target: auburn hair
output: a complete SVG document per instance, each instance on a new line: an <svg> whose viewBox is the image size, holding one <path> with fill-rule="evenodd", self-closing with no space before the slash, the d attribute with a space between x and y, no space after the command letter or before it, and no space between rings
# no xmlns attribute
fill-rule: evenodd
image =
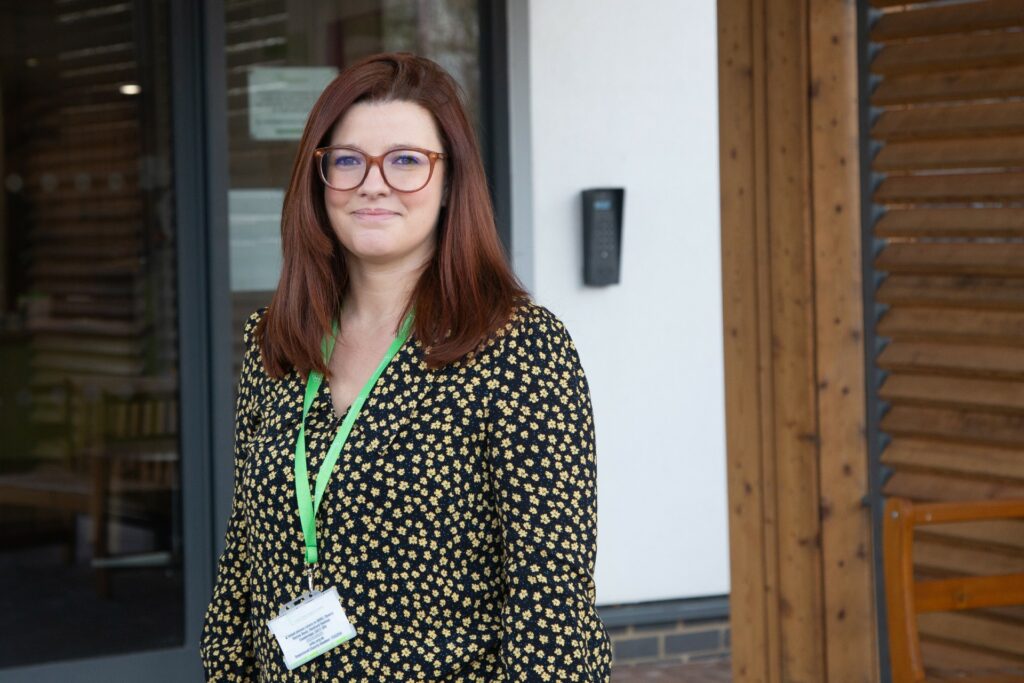
<svg viewBox="0 0 1024 683"><path fill-rule="evenodd" d="M430 111L439 129L446 156L447 202L440 210L434 255L419 277L401 316L416 308L410 335L424 344L424 361L433 369L462 358L494 334L511 317L518 299L529 295L508 265L497 232L477 138L465 110L461 88L445 70L429 59L408 53L382 53L365 58L344 69L325 89L312 107L297 152L283 206L281 226L283 261L279 282L268 308L255 330L267 374L278 379L294 368L306 377L311 369L330 375L321 353L321 339L331 332L349 283L342 246L330 224L324 204L324 187L313 162L316 148L327 145L334 126L355 103L366 102L410 101Z"/></svg>

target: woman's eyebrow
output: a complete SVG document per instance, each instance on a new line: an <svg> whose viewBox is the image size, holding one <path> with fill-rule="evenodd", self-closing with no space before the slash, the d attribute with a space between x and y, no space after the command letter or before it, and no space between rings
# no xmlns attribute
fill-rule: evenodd
<svg viewBox="0 0 1024 683"><path fill-rule="evenodd" d="M385 147L386 151L391 151L398 149L420 148L420 145L416 145L409 143L393 143ZM341 142L343 143L335 143L335 146L339 146L350 147L365 152L366 150L360 146L355 144Z"/></svg>

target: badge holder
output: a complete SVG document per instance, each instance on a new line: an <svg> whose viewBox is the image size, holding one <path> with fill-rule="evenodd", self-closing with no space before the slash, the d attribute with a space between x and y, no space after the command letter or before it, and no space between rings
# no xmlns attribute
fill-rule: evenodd
<svg viewBox="0 0 1024 683"><path fill-rule="evenodd" d="M312 583L312 575L307 571L310 589L283 606L276 618L267 621L268 626L276 638L284 656L284 661L288 670L292 670L356 636L356 632L344 612L335 586L323 592L315 590Z"/></svg>

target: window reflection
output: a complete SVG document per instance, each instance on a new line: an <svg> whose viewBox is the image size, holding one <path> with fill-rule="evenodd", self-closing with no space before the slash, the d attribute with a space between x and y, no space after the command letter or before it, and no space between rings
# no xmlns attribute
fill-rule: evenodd
<svg viewBox="0 0 1024 683"><path fill-rule="evenodd" d="M0 174L4 185L0 207L0 418L3 437L0 447L0 668L180 645L183 635L178 418L176 267L165 2L138 1L98 6L75 3L0 3L2 65L0 89L4 133L0 150Z"/></svg>

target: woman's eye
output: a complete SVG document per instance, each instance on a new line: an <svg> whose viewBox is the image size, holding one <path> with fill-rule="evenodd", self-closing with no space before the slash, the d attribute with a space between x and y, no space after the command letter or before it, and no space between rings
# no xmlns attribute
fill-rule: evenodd
<svg viewBox="0 0 1024 683"><path fill-rule="evenodd" d="M396 165L418 165L422 163L422 161L418 156L410 154L397 155L392 159L392 163Z"/></svg>
<svg viewBox="0 0 1024 683"><path fill-rule="evenodd" d="M335 157L335 166L348 167L361 165L362 161L360 157L352 155L340 155Z"/></svg>

